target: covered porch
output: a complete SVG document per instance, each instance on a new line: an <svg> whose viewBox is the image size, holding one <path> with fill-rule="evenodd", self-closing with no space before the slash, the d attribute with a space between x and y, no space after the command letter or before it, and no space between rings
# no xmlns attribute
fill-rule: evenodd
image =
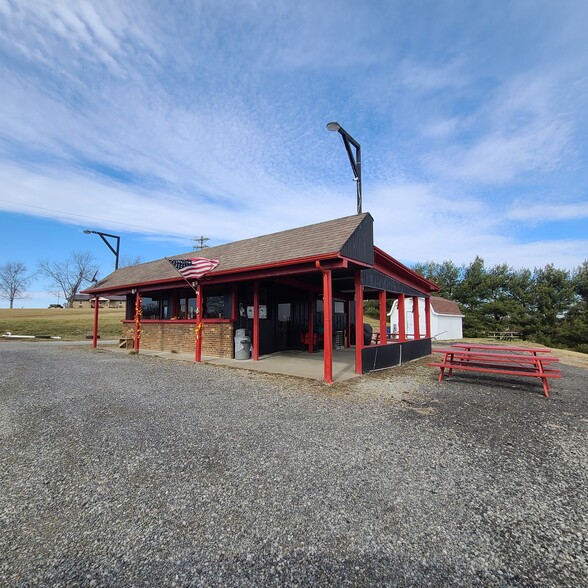
<svg viewBox="0 0 588 588"><path fill-rule="evenodd" d="M219 260L218 267L197 282L182 281L168 259L120 269L88 291L97 297L108 291L126 295L128 314L123 326L126 340L131 341L136 352L147 351L193 352L194 361L234 361L233 339L240 332L247 332L251 339L251 356L239 357L238 361L256 365L290 362L292 375L297 375L302 366L322 366L322 379L329 384L350 371L347 366L352 359L354 374L358 375L428 355L431 351L430 296L438 287L373 245L373 220L368 213L207 249L206 256ZM378 300L380 333L385 333L387 325L387 303L393 299L401 310L407 304L413 304L415 331L409 334L402 318L392 339L385 338L376 344L364 332L364 300ZM425 329L419 330L419 300L424 301ZM95 332L100 318L96 307ZM345 367L338 364L341 357L346 357ZM299 362L306 353L306 363Z"/></svg>

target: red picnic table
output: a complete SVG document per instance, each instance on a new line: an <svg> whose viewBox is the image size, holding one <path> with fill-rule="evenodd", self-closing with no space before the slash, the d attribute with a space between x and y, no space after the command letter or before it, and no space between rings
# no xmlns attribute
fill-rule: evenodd
<svg viewBox="0 0 588 588"><path fill-rule="evenodd" d="M445 354L442 361L429 363L429 366L440 368L439 382L441 382L446 369L448 370L447 376L451 376L454 370L461 370L541 378L545 397L549 398L549 378L561 378L561 371L547 366L560 360L556 357L550 356L551 350L547 348L535 348L482 344L458 343L451 345L450 349L435 350L436 352Z"/></svg>

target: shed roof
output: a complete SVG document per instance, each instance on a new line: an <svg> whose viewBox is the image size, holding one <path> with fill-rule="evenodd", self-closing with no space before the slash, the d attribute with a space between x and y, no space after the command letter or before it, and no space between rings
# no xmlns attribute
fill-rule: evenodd
<svg viewBox="0 0 588 588"><path fill-rule="evenodd" d="M456 302L439 297L432 296L430 297L431 305L433 310L436 314L451 315L460 316L464 316Z"/></svg>
<svg viewBox="0 0 588 588"><path fill-rule="evenodd" d="M174 255L170 259L201 257L219 260L219 265L206 276L210 276L233 273L247 269L258 269L279 264L284 265L294 264L303 260L344 256L363 263L367 262L353 247L346 247L356 231L363 225L369 225L370 237L373 220L369 212L346 217L207 248L203 250ZM164 257L158 260L118 269L85 291L90 292L110 291L147 283L173 281L181 279L178 273ZM373 257L373 236L369 248Z"/></svg>

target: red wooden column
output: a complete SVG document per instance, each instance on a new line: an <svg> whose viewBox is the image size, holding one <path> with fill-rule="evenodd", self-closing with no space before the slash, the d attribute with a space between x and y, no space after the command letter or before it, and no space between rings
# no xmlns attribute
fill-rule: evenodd
<svg viewBox="0 0 588 588"><path fill-rule="evenodd" d="M309 340L308 349L309 353L314 353L314 325L313 302L313 294L309 291L308 300L308 334Z"/></svg>
<svg viewBox="0 0 588 588"><path fill-rule="evenodd" d="M202 346L203 324L203 303L202 286L198 286L196 298L196 305L197 319L195 327L195 362L201 362L202 358Z"/></svg>
<svg viewBox="0 0 588 588"><path fill-rule="evenodd" d="M405 298L405 294L399 294L398 299L398 341L402 342L406 341L406 317Z"/></svg>
<svg viewBox="0 0 588 588"><path fill-rule="evenodd" d="M135 302L135 322L134 345L134 352L138 354L140 347L141 326L142 306L142 298L140 293L136 291Z"/></svg>
<svg viewBox="0 0 588 588"><path fill-rule="evenodd" d="M332 291L332 277L331 270L326 270L322 268L319 261L315 261L316 268L322 273L323 281L323 304L324 342L323 346L324 352L324 381L329 384L333 383L332 372L332 363L333 327L332 320L333 314Z"/></svg>
<svg viewBox="0 0 588 588"><path fill-rule="evenodd" d="M254 306L253 329L253 360L258 362L259 356L259 291L259 281L256 280L254 283Z"/></svg>
<svg viewBox="0 0 588 588"><path fill-rule="evenodd" d="M356 270L354 279L355 291L355 373L362 375L362 360L363 338L364 334L363 325L364 320L363 307L363 287L361 283L361 272Z"/></svg>
<svg viewBox="0 0 588 588"><path fill-rule="evenodd" d="M97 295L94 300L95 305L94 320L93 339L92 346L94 349L97 347L98 331L99 309L99 298Z"/></svg>
<svg viewBox="0 0 588 588"><path fill-rule="evenodd" d="M386 291L379 291L379 307L380 339L380 343L385 344L387 343L386 320Z"/></svg>
<svg viewBox="0 0 588 588"><path fill-rule="evenodd" d="M412 301L413 299L413 313L414 335L414 340L420 339L420 327L419 304L419 299L417 296L413 296Z"/></svg>
<svg viewBox="0 0 588 588"><path fill-rule="evenodd" d="M323 291L324 297L323 301L324 319L324 379L326 383L333 383L332 372L332 356L333 334L333 325L332 321L333 315L332 288L332 275L331 270L323 270Z"/></svg>
<svg viewBox="0 0 588 588"><path fill-rule="evenodd" d="M425 311L426 333L426 338L431 338L431 304L430 297L426 297L425 300Z"/></svg>

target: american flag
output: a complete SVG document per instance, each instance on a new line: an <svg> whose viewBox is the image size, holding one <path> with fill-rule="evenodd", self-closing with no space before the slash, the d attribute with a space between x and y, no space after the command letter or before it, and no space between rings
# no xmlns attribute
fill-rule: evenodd
<svg viewBox="0 0 588 588"><path fill-rule="evenodd" d="M188 259L167 259L186 279L200 279L205 274L213 269L220 264L218 260L203 258L192 258Z"/></svg>

